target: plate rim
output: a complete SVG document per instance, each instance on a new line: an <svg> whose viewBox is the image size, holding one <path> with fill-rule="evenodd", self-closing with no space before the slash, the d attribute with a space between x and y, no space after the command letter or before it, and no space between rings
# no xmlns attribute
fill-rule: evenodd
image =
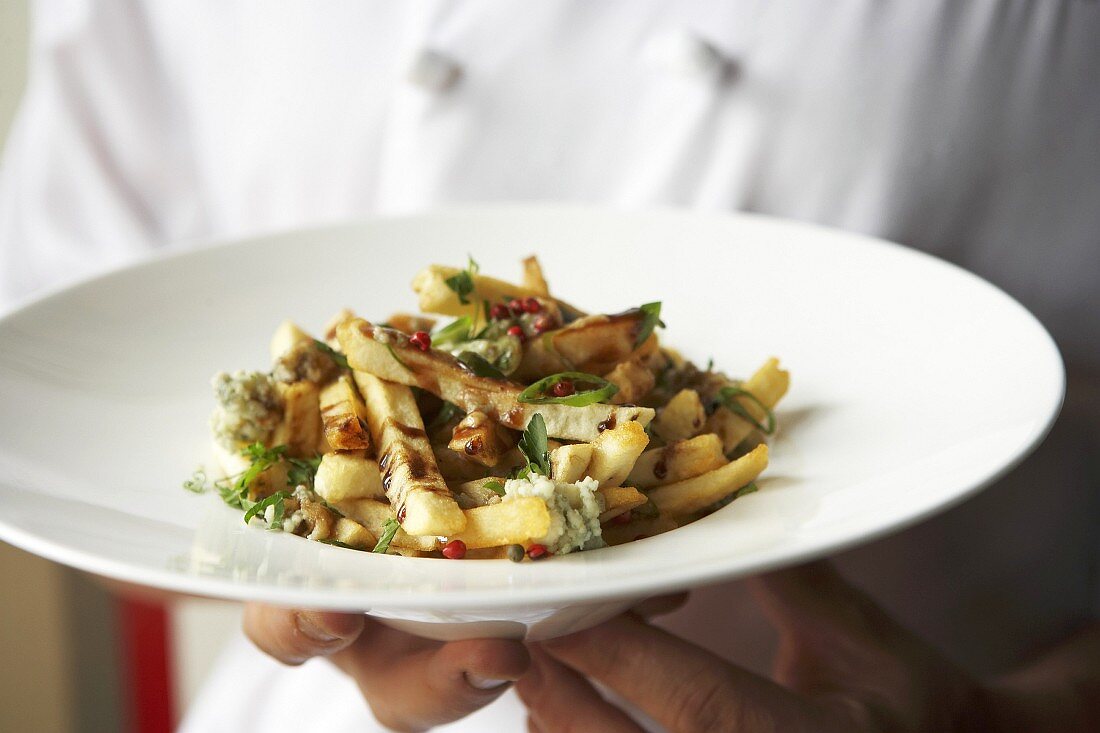
<svg viewBox="0 0 1100 733"><path fill-rule="evenodd" d="M168 568L148 568L65 545L14 525L0 514L0 540L52 561L104 577L165 590L227 600L268 602L337 610L368 610L453 611L571 605L636 598L713 584L794 565L841 552L908 528L965 502L1013 470L1043 442L1059 416L1065 398L1066 376L1064 360L1050 332L1029 309L995 284L954 263L898 243L841 228L751 212L703 211L671 206L632 208L568 203L530 202L439 205L408 213L371 215L284 229L272 229L240 236L204 237L180 242L141 256L132 262L51 286L22 299L0 313L0 329L24 313L76 289L92 287L111 278L182 258L200 258L212 251L238 247L276 237L300 237L387 222L405 222L449 216L574 216L621 217L668 216L690 219L749 220L778 228L796 228L842 238L859 245L930 261L984 289L1018 311L1043 338L1044 358L1055 373L1044 420L1038 421L1016 454L998 464L983 478L918 511L836 539L827 534L809 541L795 552L778 551L748 566L738 566L737 555L696 569L688 562L675 577L639 575L624 578L609 588L602 585L474 589L422 592L276 586L264 581L240 585L229 579L197 575ZM388 558L398 562L449 562L440 558Z"/></svg>

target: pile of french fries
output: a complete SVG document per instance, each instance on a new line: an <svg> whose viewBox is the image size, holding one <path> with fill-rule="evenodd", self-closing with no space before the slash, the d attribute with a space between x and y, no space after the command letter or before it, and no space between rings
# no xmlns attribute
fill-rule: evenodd
<svg viewBox="0 0 1100 733"><path fill-rule="evenodd" d="M502 496L501 485L532 465L518 442L537 414L544 425L550 479L569 484L589 477L598 481L603 544L616 545L669 531L706 515L752 487L768 462L767 438L776 429L773 409L788 389L789 376L772 357L744 382L692 364L658 341L659 303L613 315L588 315L551 295L537 258L525 259L518 285L482 275L473 263L465 269L431 265L412 281L423 316L396 314L379 326L342 310L317 339L289 321L279 327L270 344L282 418L264 445L280 452L242 485L249 505L265 509L256 515L270 522L274 503L285 530L341 546L413 556L456 557L443 550L461 545L459 557L520 559L548 533L551 509L538 497ZM497 359L466 357L461 346L490 331L510 351ZM239 451L221 446L217 450L226 474L239 477L256 465ZM292 460L311 461L316 470L311 486L294 486ZM439 324L437 316L451 316L455 321ZM532 398L539 384L553 385Z"/></svg>

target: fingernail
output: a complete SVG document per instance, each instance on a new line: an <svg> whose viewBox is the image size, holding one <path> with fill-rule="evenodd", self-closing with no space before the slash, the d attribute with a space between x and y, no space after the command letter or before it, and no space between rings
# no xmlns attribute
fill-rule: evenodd
<svg viewBox="0 0 1100 733"><path fill-rule="evenodd" d="M485 691L498 689L510 683L510 680L487 678L471 673L467 672L465 676L469 684L476 689Z"/></svg>
<svg viewBox="0 0 1100 733"><path fill-rule="evenodd" d="M330 631L324 628L314 619L310 615L304 614L298 614L296 618L296 623L299 630L304 636L314 641L322 643L331 643L341 638Z"/></svg>

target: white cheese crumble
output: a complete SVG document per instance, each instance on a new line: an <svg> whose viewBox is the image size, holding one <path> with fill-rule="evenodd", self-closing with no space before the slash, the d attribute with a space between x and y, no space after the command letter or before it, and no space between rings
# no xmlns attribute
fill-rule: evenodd
<svg viewBox="0 0 1100 733"><path fill-rule="evenodd" d="M543 545L553 554L565 554L578 550L604 546L599 517L604 508L603 498L597 491L600 482L590 477L574 483L561 483L537 474L532 474L525 478L507 480L504 485L504 501L519 497L537 497L545 502L550 512L551 521L549 531L544 537L535 539L535 543Z"/></svg>
<svg viewBox="0 0 1100 733"><path fill-rule="evenodd" d="M237 371L231 375L223 372L214 376L212 383L218 404L211 418L211 428L216 441L231 450L237 451L241 443L266 442L282 418L281 400L271 376L260 372Z"/></svg>

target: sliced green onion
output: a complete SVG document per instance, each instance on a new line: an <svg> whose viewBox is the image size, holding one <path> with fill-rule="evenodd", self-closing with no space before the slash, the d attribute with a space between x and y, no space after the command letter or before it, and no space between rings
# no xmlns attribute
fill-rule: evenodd
<svg viewBox="0 0 1100 733"><path fill-rule="evenodd" d="M523 390L517 398L519 402L533 404L560 404L579 407L606 401L620 390L616 385L600 377L582 372L562 372L541 379ZM561 397L553 396L551 390L555 385L565 381L572 381L575 391L572 395Z"/></svg>
<svg viewBox="0 0 1100 733"><path fill-rule="evenodd" d="M750 392L740 387L728 386L719 390L718 397L719 403L735 414L743 418L766 435L774 434L777 424L774 412L760 401L757 397ZM735 398L746 397L766 413L766 424L762 424Z"/></svg>
<svg viewBox="0 0 1100 733"><path fill-rule="evenodd" d="M470 316L462 316L446 326L438 330L432 336L432 345L436 347L447 344L455 344L470 340L473 323Z"/></svg>
<svg viewBox="0 0 1100 733"><path fill-rule="evenodd" d="M385 345L390 354L397 363L402 366L406 370L411 372L412 370L397 354L392 345L387 343Z"/></svg>
<svg viewBox="0 0 1100 733"><path fill-rule="evenodd" d="M470 370L476 376L503 380L507 378L498 368L481 356L471 351L463 351L458 354L456 358Z"/></svg>
<svg viewBox="0 0 1100 733"><path fill-rule="evenodd" d="M500 496L504 496L505 492L504 485L500 481L490 480L483 485L483 488L492 491Z"/></svg>
<svg viewBox="0 0 1100 733"><path fill-rule="evenodd" d="M345 369L349 369L349 364L346 355L337 351L328 344L314 338L313 342L316 348L331 358L334 363L339 367Z"/></svg>
<svg viewBox="0 0 1100 733"><path fill-rule="evenodd" d="M666 327L660 317L662 302L652 302L641 305L639 308L643 313L643 319L634 344L635 349L641 346L649 337L656 326Z"/></svg>

